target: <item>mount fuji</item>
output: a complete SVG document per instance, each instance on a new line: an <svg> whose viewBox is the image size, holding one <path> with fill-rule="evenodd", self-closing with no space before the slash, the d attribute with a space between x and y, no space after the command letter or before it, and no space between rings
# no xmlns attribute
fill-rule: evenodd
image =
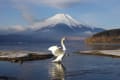
<svg viewBox="0 0 120 80"><path fill-rule="evenodd" d="M40 22L35 23L34 25L35 26L31 28L36 29L48 27L54 27L58 24L65 24L70 28L74 27L72 26L76 27L80 24L77 20L73 19L70 15L66 14L57 14L53 16Z"/></svg>
<svg viewBox="0 0 120 80"><path fill-rule="evenodd" d="M43 37L47 37L45 36L49 37L54 36L58 37L67 36L89 36L95 33L103 31L105 29L100 28L92 27L88 25L84 24L81 23L76 20L69 15L67 14L57 14L49 18L42 21L38 22L34 24L33 25L32 30L36 31L34 32L37 36L38 33L41 38L41 36Z"/></svg>
<svg viewBox="0 0 120 80"><path fill-rule="evenodd" d="M2 40L3 41L7 40L8 41L14 41L12 42L16 41L20 42L23 41L21 42L26 41L38 41L43 40L43 42L45 38L45 40L52 39L59 39L64 36L68 36L67 37L71 36L75 36L82 37L89 36L95 33L103 31L105 29L100 28L92 27L88 25L83 24L71 17L70 15L66 14L57 14L49 18L42 20L43 21L34 22L34 24L30 25L29 24L29 29L23 32L15 33L4 35L0 35L1 38L0 41Z"/></svg>

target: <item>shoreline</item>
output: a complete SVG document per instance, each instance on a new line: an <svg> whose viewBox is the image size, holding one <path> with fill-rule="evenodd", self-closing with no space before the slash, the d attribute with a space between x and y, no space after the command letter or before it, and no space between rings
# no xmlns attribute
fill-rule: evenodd
<svg viewBox="0 0 120 80"><path fill-rule="evenodd" d="M30 61L35 60L42 60L51 58L54 56L52 54L43 52L39 52L27 51L0 51L0 61L5 61L18 62Z"/></svg>
<svg viewBox="0 0 120 80"><path fill-rule="evenodd" d="M116 57L120 58L120 49L118 50L94 50L82 51L77 52L78 54L91 55L106 56L111 57Z"/></svg>

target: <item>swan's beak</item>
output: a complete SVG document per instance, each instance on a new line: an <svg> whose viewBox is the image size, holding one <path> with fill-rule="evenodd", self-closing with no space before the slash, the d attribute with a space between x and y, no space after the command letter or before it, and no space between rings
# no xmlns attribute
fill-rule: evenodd
<svg viewBox="0 0 120 80"><path fill-rule="evenodd" d="M67 40L67 37L63 37L62 40Z"/></svg>
<svg viewBox="0 0 120 80"><path fill-rule="evenodd" d="M66 40L66 37L63 37L62 40Z"/></svg>

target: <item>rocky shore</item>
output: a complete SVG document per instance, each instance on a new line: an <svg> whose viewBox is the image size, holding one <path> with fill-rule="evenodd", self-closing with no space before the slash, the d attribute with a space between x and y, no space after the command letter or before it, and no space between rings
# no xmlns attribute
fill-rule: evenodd
<svg viewBox="0 0 120 80"><path fill-rule="evenodd" d="M52 58L54 56L52 54L44 52L40 52L26 51L0 51L0 60L5 61L19 62L27 61L34 60L40 60Z"/></svg>

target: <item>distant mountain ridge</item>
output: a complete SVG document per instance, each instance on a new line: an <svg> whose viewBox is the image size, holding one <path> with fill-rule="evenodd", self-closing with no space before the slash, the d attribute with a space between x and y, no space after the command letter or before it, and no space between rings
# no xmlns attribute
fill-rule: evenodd
<svg viewBox="0 0 120 80"><path fill-rule="evenodd" d="M113 30L108 30L94 34L93 36L85 40L89 43L120 43L120 29L111 29Z"/></svg>

